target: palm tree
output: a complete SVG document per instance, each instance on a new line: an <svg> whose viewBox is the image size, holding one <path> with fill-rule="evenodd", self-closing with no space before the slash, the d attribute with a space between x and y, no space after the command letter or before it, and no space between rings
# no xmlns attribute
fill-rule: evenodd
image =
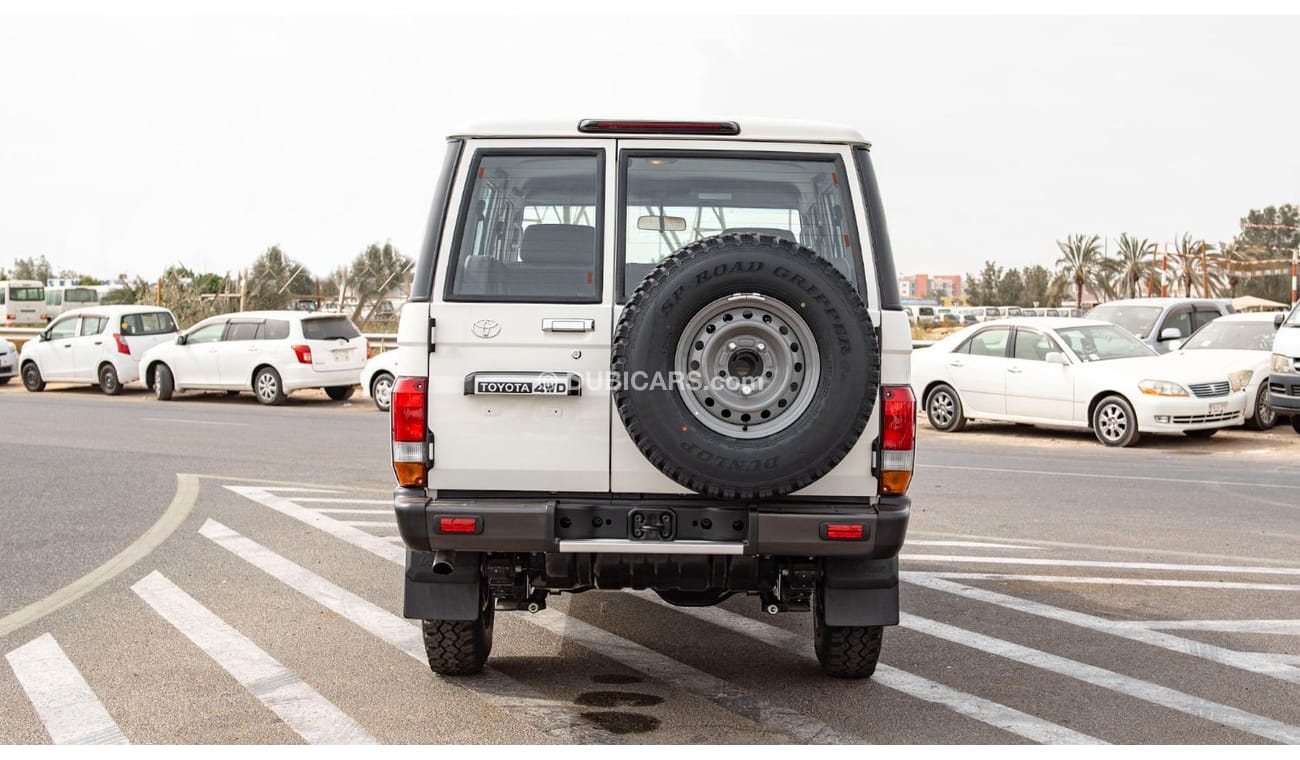
<svg viewBox="0 0 1300 760"><path fill-rule="evenodd" d="M1096 235L1086 237L1082 234L1069 235L1065 241L1056 241L1063 255L1055 262L1075 287L1075 308L1082 308L1083 291L1085 286L1096 284L1096 276L1102 266L1102 256L1099 244L1100 238Z"/></svg>
<svg viewBox="0 0 1300 760"><path fill-rule="evenodd" d="M1138 296L1139 285L1145 280L1151 264L1147 257L1154 255L1155 245L1146 239L1139 239L1124 232L1117 241L1117 251L1112 272L1114 276L1113 282L1117 291L1123 291L1124 297L1131 298Z"/></svg>
<svg viewBox="0 0 1300 760"><path fill-rule="evenodd" d="M1175 257L1171 263L1175 263L1175 283L1183 285L1184 297L1190 298L1194 285L1202 286L1202 279L1217 280L1215 276L1207 275L1203 270L1201 262L1202 253L1209 254L1215 250L1215 246L1203 240L1194 238L1190 233L1184 233L1175 244ZM1207 298L1210 293L1203 293Z"/></svg>

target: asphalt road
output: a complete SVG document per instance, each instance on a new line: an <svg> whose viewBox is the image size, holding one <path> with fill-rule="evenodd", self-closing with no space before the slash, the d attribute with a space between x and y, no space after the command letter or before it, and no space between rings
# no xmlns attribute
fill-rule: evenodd
<svg viewBox="0 0 1300 760"><path fill-rule="evenodd" d="M479 678L441 679L422 664L418 628L401 618L401 556L390 514L386 418L361 398L341 404L306 395L274 409L217 393L162 404L138 391L116 399L78 388L29 394L12 384L0 389L0 574L0 742L273 743L362 741L432 743L1076 742L1207 743L1300 742L1300 437L1285 427L1263 434L1234 429L1207 441L1153 437L1134 450L1104 450L1086 434L975 424L959 435L940 435L921 425L913 520L903 561L903 625L887 630L881 670L867 682L823 678L812 660L809 615L764 615L753 598L735 598L712 610L668 609L646 594L601 591L561 598L542 614L500 613L490 670Z"/></svg>

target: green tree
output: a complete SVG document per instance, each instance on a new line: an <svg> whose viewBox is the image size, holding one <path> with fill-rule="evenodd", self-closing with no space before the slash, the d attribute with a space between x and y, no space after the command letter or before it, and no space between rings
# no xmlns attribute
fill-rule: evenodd
<svg viewBox="0 0 1300 760"><path fill-rule="evenodd" d="M997 291L997 305L1019 305L1024 297L1025 286L1021 271L1014 268L1008 268L999 281Z"/></svg>
<svg viewBox="0 0 1300 760"><path fill-rule="evenodd" d="M1215 252L1215 246L1186 232L1175 243L1175 249L1169 260L1174 273L1175 283L1183 288L1183 297L1191 298L1193 288L1201 289L1201 296L1209 297L1218 283L1218 272L1206 272L1208 261L1208 255ZM1204 292L1204 284L1207 280L1211 286L1211 292ZM1206 259L1203 263L1203 253Z"/></svg>
<svg viewBox="0 0 1300 760"><path fill-rule="evenodd" d="M96 286L100 284L100 280L92 276L84 274L78 276L76 284L80 286Z"/></svg>
<svg viewBox="0 0 1300 760"><path fill-rule="evenodd" d="M1139 239L1124 232L1117 241L1117 249L1112 270L1112 288L1127 298L1137 297L1142 284L1146 281L1152 265L1151 258L1155 252L1155 244L1146 239Z"/></svg>
<svg viewBox="0 0 1300 760"><path fill-rule="evenodd" d="M1075 308L1082 308L1083 288L1096 285L1098 275L1102 269L1102 255L1100 247L1100 238L1096 235L1086 236L1082 234L1069 235L1065 241L1056 241L1062 254L1056 263L1060 270L1072 284L1075 296Z"/></svg>
<svg viewBox="0 0 1300 760"><path fill-rule="evenodd" d="M382 246L376 243L370 245L356 257L341 277L340 290L346 298L349 293L356 302L352 315L353 322L361 323L363 314L369 319L378 306L391 292L409 284L413 261L402 254L387 241Z"/></svg>
<svg viewBox="0 0 1300 760"><path fill-rule="evenodd" d="M290 308L297 297L314 295L315 280L305 266L288 256L277 246L271 246L256 259L248 274L246 286L244 308L248 310L270 310Z"/></svg>
<svg viewBox="0 0 1300 760"><path fill-rule="evenodd" d="M38 259L32 257L15 259L11 274L13 280L36 280L43 283L54 277L53 268L45 255L41 255Z"/></svg>
<svg viewBox="0 0 1300 760"><path fill-rule="evenodd" d="M1035 265L1022 269L1023 292L1022 299L1017 305L1031 306L1035 304L1046 305L1048 297L1048 290L1053 278L1052 273L1046 268L1041 265Z"/></svg>
<svg viewBox="0 0 1300 760"><path fill-rule="evenodd" d="M1232 266L1229 284L1235 294L1238 286L1243 293L1281 302L1290 302L1290 274L1286 271L1285 260L1290 259L1300 245L1300 207L1292 203L1249 210L1245 217L1240 218L1240 231L1231 243L1231 249L1224 247L1225 256L1231 253ZM1273 264L1256 264L1252 271L1252 262L1273 261Z"/></svg>
<svg viewBox="0 0 1300 760"><path fill-rule="evenodd" d="M967 284L964 293L967 302L973 306L996 305L998 295L997 290L1004 271L993 261L986 260L979 275L975 277L967 273L966 280Z"/></svg>

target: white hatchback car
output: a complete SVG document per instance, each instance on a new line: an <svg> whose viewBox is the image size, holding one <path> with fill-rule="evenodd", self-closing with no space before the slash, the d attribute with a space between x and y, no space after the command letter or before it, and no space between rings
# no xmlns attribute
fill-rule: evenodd
<svg viewBox="0 0 1300 760"><path fill-rule="evenodd" d="M378 354L368 360L361 374L360 385L364 396L372 398L376 407L381 411L388 412L390 408L392 388L398 369L399 354L396 348Z"/></svg>
<svg viewBox="0 0 1300 760"><path fill-rule="evenodd" d="M1194 437L1211 437L1219 428L1241 425L1246 404L1245 388L1253 375L1247 364L1225 366L1219 358L1191 353L1163 358L1127 331L1106 322L1073 318L1014 318L972 326L912 354L912 378L932 428L953 433L973 418L1092 429L1099 441L1108 446L1134 445L1142 433L1182 433Z"/></svg>
<svg viewBox="0 0 1300 760"><path fill-rule="evenodd" d="M332 400L345 400L353 394L367 355L367 342L355 325L345 316L285 310L248 312L220 315L203 320L172 341L146 352L140 361L140 375L159 400L170 400L175 392L185 390L226 390L233 393L250 389L261 404L280 405L291 391L321 387Z"/></svg>
<svg viewBox="0 0 1300 760"><path fill-rule="evenodd" d="M147 350L159 344L172 341L178 332L173 314L167 308L139 305L112 305L75 309L62 313L37 337L24 343L20 356L20 370L26 390L37 392L44 390L47 382L95 383L107 395L118 395L124 385L139 380L138 360Z"/></svg>

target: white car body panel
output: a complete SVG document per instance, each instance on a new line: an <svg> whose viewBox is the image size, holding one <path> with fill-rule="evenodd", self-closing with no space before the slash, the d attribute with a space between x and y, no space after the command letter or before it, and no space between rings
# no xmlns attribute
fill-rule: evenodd
<svg viewBox="0 0 1300 760"><path fill-rule="evenodd" d="M366 362L360 377L360 384L362 395L367 398L371 397L371 392L374 379L377 374L385 372L394 377L398 376L401 353L398 349L392 349L375 355Z"/></svg>
<svg viewBox="0 0 1300 760"><path fill-rule="evenodd" d="M18 351L12 342L5 339L0 339L0 378L11 378L18 376Z"/></svg>

